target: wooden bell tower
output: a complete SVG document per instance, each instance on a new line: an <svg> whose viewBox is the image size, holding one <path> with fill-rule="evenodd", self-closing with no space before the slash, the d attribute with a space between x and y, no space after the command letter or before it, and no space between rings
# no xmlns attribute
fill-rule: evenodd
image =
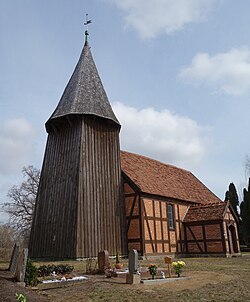
<svg viewBox="0 0 250 302"><path fill-rule="evenodd" d="M54 112L46 123L46 130L48 134L47 142L34 214L29 246L29 253L31 258L76 258L97 256L99 251L106 249L113 255L118 251L123 252L122 238L126 235L121 232L123 220L123 203L120 197L121 179L119 133L121 127L110 105L93 59L87 39L87 31L85 44L76 67Z"/></svg>

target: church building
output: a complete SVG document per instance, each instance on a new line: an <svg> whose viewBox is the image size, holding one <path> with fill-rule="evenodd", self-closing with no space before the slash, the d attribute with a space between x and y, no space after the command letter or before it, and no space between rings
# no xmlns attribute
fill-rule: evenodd
<svg viewBox="0 0 250 302"><path fill-rule="evenodd" d="M95 65L87 39L88 35L86 31L86 40L78 62L57 106L45 125L48 135L29 243L30 258L55 259L96 257L99 251L108 250L110 255L115 255L118 251L127 256L129 249L136 249L141 256L164 254L207 254L230 255L239 253L239 243L237 229L237 218L229 203L223 202L190 172L143 156L120 150L119 135L121 126L112 109Z"/></svg>

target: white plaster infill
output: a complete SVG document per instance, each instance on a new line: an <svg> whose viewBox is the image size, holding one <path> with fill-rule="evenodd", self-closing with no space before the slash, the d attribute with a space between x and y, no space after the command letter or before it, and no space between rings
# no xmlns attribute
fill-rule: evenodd
<svg viewBox="0 0 250 302"><path fill-rule="evenodd" d="M179 281L185 280L189 280L192 278L190 277L178 277L174 278L170 278L160 279L161 278L157 279L143 279L142 278L141 283L146 284L156 284L167 283Z"/></svg>

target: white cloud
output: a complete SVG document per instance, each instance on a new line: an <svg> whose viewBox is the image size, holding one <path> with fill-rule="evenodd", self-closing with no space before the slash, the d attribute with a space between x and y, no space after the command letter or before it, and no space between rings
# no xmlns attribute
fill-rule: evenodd
<svg viewBox="0 0 250 302"><path fill-rule="evenodd" d="M151 108L139 110L135 108L126 106L121 103L115 103L113 106L114 111L118 118L122 126L121 137L121 147L125 150L145 155L162 161L168 163L177 165L181 167L192 168L199 164L203 157L204 157L207 146L207 141L205 138L207 135L207 130L203 128L190 118L171 113L170 111L166 110L159 112Z"/></svg>
<svg viewBox="0 0 250 302"><path fill-rule="evenodd" d="M137 31L142 38L150 39L160 34L165 33L169 34L182 29L187 23L203 21L213 4L217 0L106 0L114 5L125 13L125 23L127 27L132 27L137 30Z"/></svg>
<svg viewBox="0 0 250 302"><path fill-rule="evenodd" d="M1 127L0 125L0 174L4 175L13 173L17 172L20 173L22 167L30 163L30 158L32 155L32 143L34 136L34 131L32 127L28 121L24 119L21 118L17 119L12 119L5 121Z"/></svg>
<svg viewBox="0 0 250 302"><path fill-rule="evenodd" d="M229 51L224 53L220 53L212 56L206 53L199 53L193 58L192 62L189 67L184 67L180 72L179 76L192 82L198 84L203 82L217 90L229 95L234 95L238 96L250 92L250 50L247 48L242 48L238 49L233 49Z"/></svg>

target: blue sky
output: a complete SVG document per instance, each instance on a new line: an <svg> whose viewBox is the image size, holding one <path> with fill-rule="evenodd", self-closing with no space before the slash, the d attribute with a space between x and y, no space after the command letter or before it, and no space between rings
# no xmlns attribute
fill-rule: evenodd
<svg viewBox="0 0 250 302"><path fill-rule="evenodd" d="M121 138L121 145L123 149L145 155L190 170L204 183L222 199L230 182L235 182L239 195L246 184L244 164L246 156L250 153L249 127L250 67L250 2L242 0L75 0L68 1L63 0L0 0L0 7L0 195L0 203L5 202L8 189L22 180L21 168L31 164L39 168L41 167L46 139L44 124L56 106L78 60L84 41L84 28L85 14L88 13L92 23L89 27L89 37L92 53L110 101L122 125ZM4 221L7 217L0 213L0 221Z"/></svg>

